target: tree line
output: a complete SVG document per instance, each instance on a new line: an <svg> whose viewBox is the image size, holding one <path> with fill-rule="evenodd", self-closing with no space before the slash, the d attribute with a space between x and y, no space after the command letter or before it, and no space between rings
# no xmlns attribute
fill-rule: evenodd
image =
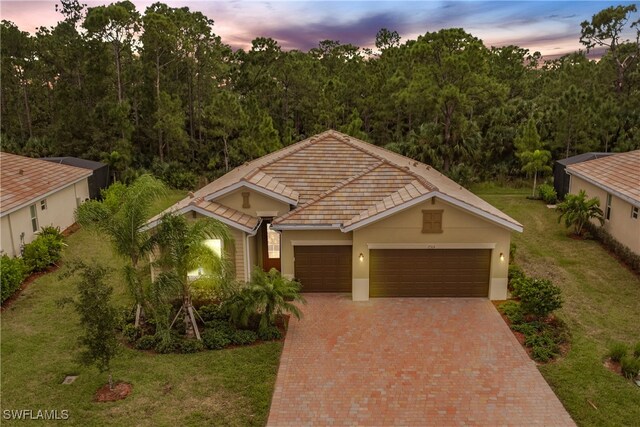
<svg viewBox="0 0 640 427"><path fill-rule="evenodd" d="M461 182L518 176L523 173L518 151L548 150L554 159L588 151L625 151L640 148L640 22L635 5L609 7L581 24L580 41L586 49L546 62L540 54L518 46L486 47L480 39L458 28L438 30L404 42L396 30L380 29L373 50L325 39L309 51L283 50L273 38L255 38L250 49L233 51L214 31L214 22L200 12L154 3L141 14L129 0L88 8L75 0L62 0L58 8L63 17L54 27L40 27L33 36L7 21L1 22L1 149L29 156L77 156L107 162L125 182L148 170L178 187L192 187L200 175L212 179L238 165L331 127L429 164ZM593 48L605 51L597 62L586 57ZM518 147L516 141L537 140L535 147Z"/></svg>

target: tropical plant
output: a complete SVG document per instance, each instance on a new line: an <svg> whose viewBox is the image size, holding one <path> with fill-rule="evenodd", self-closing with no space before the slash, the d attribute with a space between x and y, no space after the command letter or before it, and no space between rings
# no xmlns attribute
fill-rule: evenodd
<svg viewBox="0 0 640 427"><path fill-rule="evenodd" d="M604 223L603 211L599 208L600 204L599 199L595 197L587 200L587 196L585 190L580 190L579 194L568 194L563 202L557 205L557 209L560 213L558 222L564 219L566 228L573 227L574 234L581 236L586 224L592 220L598 220L602 226Z"/></svg>
<svg viewBox="0 0 640 427"><path fill-rule="evenodd" d="M158 257L154 264L162 270L153 286L180 297L182 301L181 307L169 327L170 328L181 313L184 317L187 336L195 336L200 340L200 335L196 320L196 311L192 304L191 287L193 283L208 281L217 284L231 279L232 273L228 260L221 254L219 255L204 242L208 239L218 239L223 242L223 246L229 244L232 240L227 226L217 220L208 218L189 223L184 216L168 213L162 217L156 231L153 241L157 248ZM189 277L189 273L195 270L200 270L201 274L196 277Z"/></svg>
<svg viewBox="0 0 640 427"><path fill-rule="evenodd" d="M533 187L532 196L535 197L538 173L542 174L551 172L552 168L548 165L551 159L551 154L548 150L537 149L533 151L528 151L521 153L520 158L522 165L522 171L533 176Z"/></svg>
<svg viewBox="0 0 640 427"><path fill-rule="evenodd" d="M265 272L257 267L252 273L250 282L246 287L241 289L239 293L225 302L225 307L228 311L233 322L240 326L247 326L251 318L256 313L259 317L258 330L262 332L275 325L276 318L284 313L289 313L300 320L302 313L295 303L306 303L304 297L300 294L301 284L294 280L290 280L284 277L275 269Z"/></svg>
<svg viewBox="0 0 640 427"><path fill-rule="evenodd" d="M150 175L141 175L129 187L121 183L115 183L103 192L103 201L91 200L80 205L76 211L76 220L80 225L94 230L108 237L116 254L128 259L128 264L124 266L123 273L131 295L137 305L135 327L139 326L143 308L145 304L145 293L138 269L140 261L152 251L152 244L149 233L142 230L150 216L152 203L167 193L163 183Z"/></svg>
<svg viewBox="0 0 640 427"><path fill-rule="evenodd" d="M68 298L60 301L61 306L70 302L80 317L80 324L84 332L77 342L84 348L78 358L81 363L88 366L95 364L101 373L110 371L110 362L118 353L120 348L117 333L119 322L117 309L111 305L111 300L113 289L105 283L109 272L108 268L98 265L88 265L81 262L72 263L70 270L61 276L68 277L79 272L80 278L77 284L78 300ZM112 376L109 372L109 386L113 389Z"/></svg>

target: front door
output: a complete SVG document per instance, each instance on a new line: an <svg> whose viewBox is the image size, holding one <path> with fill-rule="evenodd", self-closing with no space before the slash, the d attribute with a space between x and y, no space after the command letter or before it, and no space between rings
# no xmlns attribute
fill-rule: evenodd
<svg viewBox="0 0 640 427"><path fill-rule="evenodd" d="M279 271L281 270L281 237L280 233L271 228L271 220L264 220L265 225L262 231L262 266L265 271L270 271L273 267Z"/></svg>

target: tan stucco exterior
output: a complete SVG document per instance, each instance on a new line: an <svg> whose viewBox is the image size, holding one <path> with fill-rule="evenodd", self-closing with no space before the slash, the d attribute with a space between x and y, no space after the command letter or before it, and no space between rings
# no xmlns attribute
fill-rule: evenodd
<svg viewBox="0 0 640 427"><path fill-rule="evenodd" d="M250 189L244 187L213 200L222 205L227 206L241 212L258 217L273 217L281 215L289 211L290 207L287 203L272 198ZM249 192L249 208L243 208L243 193Z"/></svg>
<svg viewBox="0 0 640 427"><path fill-rule="evenodd" d="M20 254L21 234L24 233L23 243L27 244L35 239L37 233L33 231L31 220L30 206L35 204L38 223L38 230L44 226L56 226L63 230L75 223L74 212L78 205L89 198L88 182L86 178L78 182L61 189L45 197L36 199L27 205L1 217L1 251L10 256L16 256ZM41 201L46 199L46 209L42 210Z"/></svg>
<svg viewBox="0 0 640 427"><path fill-rule="evenodd" d="M632 218L632 205L628 202L612 194L610 218L605 220L604 229L622 244L628 247L635 253L640 254L640 218L636 219ZM600 201L600 208L606 213L607 191L579 177L572 175L570 181L570 194L576 194L583 189L589 197L597 197Z"/></svg>

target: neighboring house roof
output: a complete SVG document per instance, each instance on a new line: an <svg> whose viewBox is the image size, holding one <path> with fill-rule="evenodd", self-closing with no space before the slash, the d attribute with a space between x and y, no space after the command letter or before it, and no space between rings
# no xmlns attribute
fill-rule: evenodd
<svg viewBox="0 0 640 427"><path fill-rule="evenodd" d="M40 159L43 160L55 163L83 168L85 169L96 170L108 166L104 163L80 158L72 157L46 157Z"/></svg>
<svg viewBox="0 0 640 427"><path fill-rule="evenodd" d="M608 152L587 152L589 153L584 153L563 159L557 160L556 163L566 166L582 162L605 157L615 154Z"/></svg>
<svg viewBox="0 0 640 427"><path fill-rule="evenodd" d="M332 129L255 160L237 168L205 186L167 210L185 212L196 209L199 200L210 201L245 186L295 206L291 211L273 220L274 229L301 229L336 228L346 232L357 228L432 197L437 197L467 210L510 229L522 232L522 225L513 219L431 167L398 154L338 132ZM217 216L233 222L238 220L231 213L223 213ZM155 225L162 214L150 219L149 227ZM255 232L261 219L255 218Z"/></svg>
<svg viewBox="0 0 640 427"><path fill-rule="evenodd" d="M616 154L567 166L567 172L571 175L576 176L597 186L619 197L635 206L640 206L640 150L636 150L628 152Z"/></svg>
<svg viewBox="0 0 640 427"><path fill-rule="evenodd" d="M6 215L88 177L93 173L89 170L50 162L12 154L0 151L0 216Z"/></svg>

